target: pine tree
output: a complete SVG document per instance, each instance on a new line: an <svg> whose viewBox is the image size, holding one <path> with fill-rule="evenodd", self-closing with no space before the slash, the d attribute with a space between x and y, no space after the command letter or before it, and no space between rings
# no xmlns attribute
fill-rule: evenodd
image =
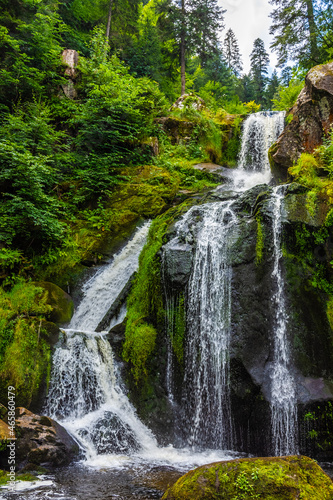
<svg viewBox="0 0 333 500"><path fill-rule="evenodd" d="M253 48L252 52L250 56L251 62L251 75L253 80L255 92L255 100L259 103L264 103L264 93L267 80L266 76L268 72L267 68L269 64L269 58L268 54L265 49L263 40L257 38L254 42Z"/></svg>
<svg viewBox="0 0 333 500"><path fill-rule="evenodd" d="M281 83L285 86L287 87L289 84L292 78L292 68L289 66L287 66L282 70L281 75Z"/></svg>
<svg viewBox="0 0 333 500"><path fill-rule="evenodd" d="M272 19L272 24L269 33L275 36L271 48L278 53L278 65L283 66L289 59L293 59L306 66L312 66L319 63L318 34L314 10L314 4L313 0L269 0L275 7L270 16Z"/></svg>
<svg viewBox="0 0 333 500"><path fill-rule="evenodd" d="M267 87L265 93L265 103L267 108L271 110L272 104L272 100L275 96L280 85L280 81L278 77L277 72L278 71L274 70L271 77L268 81Z"/></svg>
<svg viewBox="0 0 333 500"><path fill-rule="evenodd" d="M242 102L249 102L255 100L255 95L254 82L252 77L251 74L247 75L245 74L238 80L238 84L236 88L236 93Z"/></svg>
<svg viewBox="0 0 333 500"><path fill-rule="evenodd" d="M241 73L242 69L242 63L239 49L238 42L234 33L230 28L226 34L224 41L224 55L228 66L234 73L237 77Z"/></svg>
<svg viewBox="0 0 333 500"><path fill-rule="evenodd" d="M187 0L189 10L188 14L189 26L189 41L192 49L200 58L202 66L205 67L209 58L213 55L217 53L219 42L219 33L224 27L223 23L225 10L218 6L218 0Z"/></svg>

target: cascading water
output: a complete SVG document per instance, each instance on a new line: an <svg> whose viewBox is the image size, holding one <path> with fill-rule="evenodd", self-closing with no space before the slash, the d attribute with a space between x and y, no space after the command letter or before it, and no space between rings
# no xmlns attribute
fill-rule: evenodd
<svg viewBox="0 0 333 500"><path fill-rule="evenodd" d="M102 267L83 287L84 296L54 354L50 388L45 412L61 422L77 440L84 451L87 464L103 467L123 463L125 455L138 458L139 463L177 464L178 469L230 458L222 449L230 449L235 445L230 401L229 374L229 348L231 332L231 294L232 276L230 260L231 245L238 235L237 196L256 185L271 182L271 176L266 151L284 129L284 113L267 113L252 114L244 123L239 167L228 174L232 183L216 190L231 189L234 200L210 203L191 208L176 225L177 237L181 243L194 236L187 231L190 225L195 226L196 249L193 258L192 269L185 296L166 295L167 330L172 340L176 322L186 322L186 342L184 366L184 379L181 408L185 440L192 448L176 450L171 446L160 448L152 433L138 418L134 409L126 397L110 345L103 334L97 334L96 330L138 266L138 257L148 234L148 223L139 230L134 237L110 265ZM287 340L287 319L281 263L281 211L283 192L282 187L274 189L272 199L274 218L273 224L274 266L272 275L275 285L273 299L275 306L274 353L271 374L271 407L274 454L289 454L297 452L296 432L297 420L294 381L290 371L290 355ZM174 403L172 371L172 342L169 343L167 385L170 401ZM118 318L111 323L122 321L127 311L123 308ZM110 492L108 488L96 498L105 498L105 491ZM80 498L70 494L63 498Z"/></svg>
<svg viewBox="0 0 333 500"><path fill-rule="evenodd" d="M268 150L282 132L284 128L285 112L260 112L251 115L245 120L243 131L241 149L239 157L239 165L234 174L233 180L234 186L237 190L244 191L258 184L268 184L271 179L271 173L268 156Z"/></svg>
<svg viewBox="0 0 333 500"><path fill-rule="evenodd" d="M274 266L272 276L275 282L276 290L273 299L275 306L274 343L274 358L272 372L271 395L272 433L274 454L277 456L282 455L289 455L297 453L297 411L294 379L289 369L290 361L290 351L287 339L287 334L288 316L286 310L286 306L284 292L284 282L281 269L281 259L282 255L281 244L281 220L282 216L281 212L284 195L284 186L274 188L272 199L274 212L273 227L274 251Z"/></svg>
<svg viewBox="0 0 333 500"><path fill-rule="evenodd" d="M155 448L157 444L153 435L138 419L121 386L111 347L107 340L93 331L138 266L138 258L146 240L149 228L149 222L137 231L133 238L109 265L103 267L83 286L84 296L70 323L68 330L64 331L62 340L54 353L50 388L46 404L46 412L52 417L65 419L61 422L76 438L84 450L88 459L96 461L97 455L115 453L132 453L140 449Z"/></svg>
<svg viewBox="0 0 333 500"><path fill-rule="evenodd" d="M229 264L229 246L236 232L237 218L232 209L232 201L221 203L214 203L190 210L185 216L178 229L180 235L193 210L198 210L202 219L198 233L192 273L188 287L187 300L187 323L188 339L185 352L184 403L184 416L187 423L187 439L190 445L220 449L233 449L233 436L229 394L229 350L231 315L231 268Z"/></svg>
<svg viewBox="0 0 333 500"><path fill-rule="evenodd" d="M149 223L146 224L136 232L133 238L115 257L110 265L102 267L91 279L87 281L83 287L83 298L74 314L69 326L70 330L94 332L101 320L135 271L138 269L138 261L139 255L146 241L149 229ZM120 322L124 319L123 317L118 321Z"/></svg>

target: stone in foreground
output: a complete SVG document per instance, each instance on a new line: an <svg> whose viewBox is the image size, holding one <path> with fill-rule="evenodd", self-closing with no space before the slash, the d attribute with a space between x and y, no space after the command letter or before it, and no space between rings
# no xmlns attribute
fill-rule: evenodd
<svg viewBox="0 0 333 500"><path fill-rule="evenodd" d="M66 465L70 463L79 452L79 448L77 444L62 426L49 417L36 415L24 408L17 408L16 427L17 434L16 451L17 468L20 469L28 464L40 465L48 467Z"/></svg>
<svg viewBox="0 0 333 500"><path fill-rule="evenodd" d="M170 488L165 493L161 500L206 500L223 499L227 500L259 498L263 499L290 500L303 498L309 500L333 500L333 482L313 460L304 456L290 456L286 457L241 459L223 462L219 462L203 466L193 470L184 475Z"/></svg>

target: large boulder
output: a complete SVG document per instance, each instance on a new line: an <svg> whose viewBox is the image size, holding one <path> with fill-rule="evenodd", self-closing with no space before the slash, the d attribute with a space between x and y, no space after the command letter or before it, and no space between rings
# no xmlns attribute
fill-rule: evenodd
<svg viewBox="0 0 333 500"><path fill-rule="evenodd" d="M163 496L163 500L206 500L220 499L226 500L258 498L263 499L291 500L302 498L309 500L333 500L333 484L331 480L317 464L316 462L305 456L291 456L289 457L241 459L223 462L219 462L197 468L189 472L178 480Z"/></svg>
<svg viewBox="0 0 333 500"><path fill-rule="evenodd" d="M16 463L18 468L21 469L29 464L40 465L48 467L53 466L60 466L68 464L72 461L79 452L79 448L77 444L74 440L61 425L49 417L37 415L22 407L17 409L16 425L15 429L17 438L16 443Z"/></svg>
<svg viewBox="0 0 333 500"><path fill-rule="evenodd" d="M288 174L288 168L294 164L303 152L312 153L316 147L322 144L323 137L327 135L333 122L333 62L324 65L320 65L315 67L310 70L305 79L305 85L291 111L293 118L277 141L271 148L269 153L273 175L278 182L287 180Z"/></svg>
<svg viewBox="0 0 333 500"><path fill-rule="evenodd" d="M49 315L48 319L52 322L58 324L65 324L69 322L73 314L74 310L74 304L72 298L66 292L56 285L54 283L42 281L43 282L35 282L35 285L44 289L47 293L47 303L52 307L52 311Z"/></svg>

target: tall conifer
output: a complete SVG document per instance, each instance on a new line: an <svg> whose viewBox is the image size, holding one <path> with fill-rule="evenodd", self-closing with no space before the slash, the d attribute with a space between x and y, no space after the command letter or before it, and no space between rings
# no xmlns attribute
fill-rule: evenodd
<svg viewBox="0 0 333 500"><path fill-rule="evenodd" d="M242 70L242 62L237 39L232 29L229 29L226 34L224 41L223 48L224 55L227 62L229 68L233 71L235 75L239 75Z"/></svg>

